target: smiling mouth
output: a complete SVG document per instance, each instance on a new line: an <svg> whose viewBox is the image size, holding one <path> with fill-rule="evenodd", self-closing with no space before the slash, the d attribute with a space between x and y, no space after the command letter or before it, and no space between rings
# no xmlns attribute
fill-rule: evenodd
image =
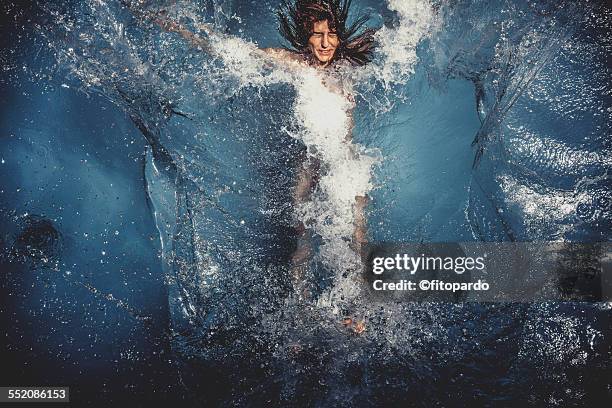
<svg viewBox="0 0 612 408"><path fill-rule="evenodd" d="M332 54L333 52L333 50L318 50L319 54L321 54L327 56Z"/></svg>

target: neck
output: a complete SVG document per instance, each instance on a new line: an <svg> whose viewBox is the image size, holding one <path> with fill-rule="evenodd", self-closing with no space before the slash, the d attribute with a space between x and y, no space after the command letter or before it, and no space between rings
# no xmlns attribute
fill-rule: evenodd
<svg viewBox="0 0 612 408"><path fill-rule="evenodd" d="M329 67L331 63L331 60L326 62L322 62L311 53L310 52L306 54L305 55L305 59L308 64L318 69L323 69Z"/></svg>
<svg viewBox="0 0 612 408"><path fill-rule="evenodd" d="M319 60L315 57L312 57L311 65L312 65L319 69L323 69L329 67L331 63L331 61L323 62Z"/></svg>

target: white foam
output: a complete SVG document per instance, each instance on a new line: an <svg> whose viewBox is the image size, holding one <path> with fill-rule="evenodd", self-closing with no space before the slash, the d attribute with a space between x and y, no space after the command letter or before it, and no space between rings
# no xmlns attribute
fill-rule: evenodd
<svg viewBox="0 0 612 408"><path fill-rule="evenodd" d="M320 254L324 262L334 269L340 272L359 264L353 252L346 242L351 239L354 229L354 206L356 197L365 195L374 187L371 180L372 168L378 158L350 140L351 115L354 105L338 89L334 90L324 82L329 80L323 71L305 67L300 78L295 84L297 94L294 113L301 130L293 135L300 139L308 147L310 155L321 161L323 171L312 199L297 206L296 210L297 216L322 237L324 242Z"/></svg>
<svg viewBox="0 0 612 408"><path fill-rule="evenodd" d="M376 39L380 45L381 62L376 64L375 75L388 86L406 82L414 72L414 68L418 60L416 51L419 43L430 30L434 21L433 9L428 1L418 0L388 0L388 8L392 11L396 12L399 20L395 28L384 27L377 32Z"/></svg>
<svg viewBox="0 0 612 408"><path fill-rule="evenodd" d="M529 186L522 184L512 176L504 175L497 178L508 204L516 206L522 211L522 218L529 237L552 237L562 242L564 234L570 231L572 227L567 221L576 215L578 205L589 200L588 194L584 192L578 194L573 191L546 189L540 186ZM536 188L542 190L537 192Z"/></svg>

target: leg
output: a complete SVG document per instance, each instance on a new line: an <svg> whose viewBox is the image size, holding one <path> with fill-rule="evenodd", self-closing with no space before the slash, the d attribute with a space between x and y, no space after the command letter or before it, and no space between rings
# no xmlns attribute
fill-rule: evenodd
<svg viewBox="0 0 612 408"><path fill-rule="evenodd" d="M312 232L300 221L296 228L297 242L296 249L291 258L291 277L294 289L300 298L307 299L312 296L307 280L307 273L309 266L309 261L312 256ZM314 160L313 162L302 162L303 164L298 171L298 177L296 187L294 193L294 204L296 205L305 202L310 199L311 194L317 180L316 176L318 171L318 161Z"/></svg>
<svg viewBox="0 0 612 408"><path fill-rule="evenodd" d="M370 199L366 196L355 196L354 213L354 230L352 240L352 246L354 251L361 256L363 245L367 244L367 221L365 213L365 209ZM353 316L349 315L342 318L342 325L356 334L363 334L366 330L366 324L364 319L357 319Z"/></svg>
<svg viewBox="0 0 612 408"><path fill-rule="evenodd" d="M367 221L365 213L365 208L369 202L369 198L366 196L355 196L354 217L354 226L353 241L357 248L356 249L361 249L361 246L367 243Z"/></svg>

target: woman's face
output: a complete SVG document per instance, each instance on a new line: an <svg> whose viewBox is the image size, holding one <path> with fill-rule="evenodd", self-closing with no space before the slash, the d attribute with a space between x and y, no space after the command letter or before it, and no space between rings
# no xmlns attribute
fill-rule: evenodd
<svg viewBox="0 0 612 408"><path fill-rule="evenodd" d="M328 20L323 20L314 23L313 31L308 41L308 45L312 53L316 59L321 65L326 66L332 59L339 44L339 40L336 32L329 29Z"/></svg>

